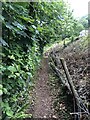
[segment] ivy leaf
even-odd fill
[[[9,117],[13,117],[13,111],[9,110],[7,110],[6,113]]]
[[[20,75],[20,73],[14,73],[19,77]]]
[[[15,67],[13,66],[9,66],[7,69],[12,72],[16,72],[17,71]]]
[[[38,31],[42,32],[43,28],[43,27],[38,26],[38,29],[37,27]]]
[[[7,56],[11,59],[15,60],[15,59],[14,55],[9,56],[11,55]]]
[[[6,94],[8,92],[6,88],[3,88],[3,92]]]
[[[29,72],[26,73],[32,78],[33,77],[31,73]]]
[[[18,16],[27,22],[33,23],[34,21],[34,19],[31,19],[27,17],[22,16]]]

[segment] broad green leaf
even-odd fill
[[[8,56],[9,58],[15,60],[15,59],[14,55],[10,55],[12,56]]]
[[[9,117],[13,117],[13,111],[9,110],[7,110],[6,113]]]
[[[2,72],[6,70],[6,67],[1,65],[0,68],[0,69]]]
[[[18,76],[20,76],[20,73],[14,73]]]
[[[13,66],[9,66],[7,69],[12,72],[16,72],[17,71],[15,67]]]
[[[3,92],[6,94],[8,92],[6,88],[3,88]]]
[[[34,19],[31,19],[27,17],[22,16],[18,16],[27,22],[33,23],[34,21]]]
[[[33,77],[31,73],[29,72],[26,73],[32,78]]]
[[[38,31],[42,32],[43,29],[44,28],[39,26],[37,27]]]

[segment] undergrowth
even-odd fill
[[[55,74],[54,74],[50,72],[49,76],[50,80],[49,82],[51,90],[52,93],[51,93],[53,97],[52,100],[53,98],[53,108],[55,113],[58,119],[59,118],[63,120],[68,120],[66,119],[71,120],[72,120],[72,116],[70,114],[73,110],[73,103],[72,96],[70,95],[68,90],[62,85],[60,81]]]

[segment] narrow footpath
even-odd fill
[[[50,92],[49,83],[48,85],[49,75],[49,71],[48,58],[43,58],[41,64],[41,68],[39,69],[37,74],[38,74],[37,80],[36,80],[35,95],[35,99],[34,112],[33,117],[36,118],[54,118],[56,117],[52,114],[54,113],[52,107],[52,100]]]

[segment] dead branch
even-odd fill
[[[78,114],[78,120],[80,120],[80,118],[82,111],[85,113],[87,113],[89,116],[89,112],[87,108],[84,104],[82,100],[79,96],[77,92],[78,91],[76,91],[74,86],[70,75],[65,61],[64,58],[59,59],[58,56],[57,56],[54,54],[53,53],[50,57],[51,59],[51,63],[50,64],[52,68],[63,84],[63,85],[67,87],[70,92],[70,94],[71,92],[74,98],[74,105],[75,103],[74,108],[74,113],[76,113],[76,109],[77,109],[77,112],[81,114]],[[61,73],[60,68],[59,70],[60,62],[62,66],[67,79],[67,81],[64,79],[62,74]],[[75,108],[75,104],[77,107],[77,108]],[[74,119],[76,120],[76,118]]]
[[[82,113],[81,112],[82,109],[83,111],[88,113],[89,115],[89,112],[85,105],[84,104],[82,100],[79,96],[76,90],[75,89],[72,81],[67,67],[66,64],[65,60],[63,59],[65,58],[61,58],[60,60],[65,73],[68,83],[72,92],[74,98],[76,102],[78,108],[78,112]],[[80,115],[78,115],[78,120],[80,119]]]

